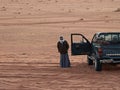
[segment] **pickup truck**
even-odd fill
[[[120,32],[98,32],[100,33],[95,33],[91,41],[91,42],[83,35],[82,34],[74,33],[71,34],[71,53],[73,56],[78,55],[87,55],[87,59],[88,65],[94,65],[96,71],[101,71],[102,69],[102,64],[104,63],[108,63],[119,64],[120,62]]]

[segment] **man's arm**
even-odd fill
[[[69,49],[69,45],[67,41],[66,42],[67,49]]]

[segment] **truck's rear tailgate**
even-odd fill
[[[103,52],[103,56],[104,56],[112,58],[117,58],[115,59],[120,58],[120,44],[115,45],[117,44],[113,45],[115,44],[111,45],[103,45],[102,48]]]

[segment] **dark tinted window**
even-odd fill
[[[118,33],[103,33],[101,34],[97,37],[102,39],[99,39],[105,42],[112,42],[110,43],[114,42],[112,43],[116,42],[120,42],[120,34]]]

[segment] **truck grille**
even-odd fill
[[[105,54],[108,56],[120,56],[120,54]]]
[[[120,50],[105,50],[103,54],[107,56],[114,57],[120,57]]]

